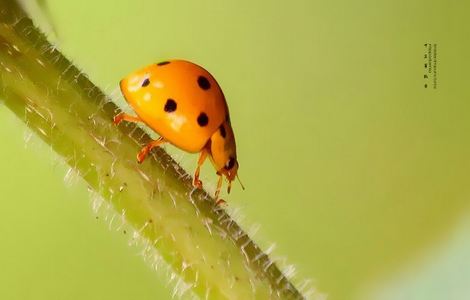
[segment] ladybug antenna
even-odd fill
[[[245,188],[240,179],[238,175],[238,173],[236,176],[238,181],[240,184],[243,190],[245,190]]]

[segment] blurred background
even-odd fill
[[[243,192],[237,184],[227,199],[230,207],[240,208],[247,224],[260,224],[260,229],[255,237],[264,247],[276,242],[275,258],[280,256],[295,265],[299,278],[311,278],[314,286],[333,299],[470,299],[470,91],[468,81],[470,39],[469,4],[456,1],[321,1],[312,0],[272,1],[208,1],[112,0],[92,1],[31,0],[25,2],[34,19],[56,45],[95,82],[122,104],[117,88],[119,80],[137,68],[171,58],[188,59],[206,67],[218,80],[228,100],[237,141],[241,177],[247,189]],[[1,198],[0,299],[170,299],[172,291],[138,254],[138,248],[127,246],[127,236],[109,230],[106,221],[96,218],[91,209],[86,184],[78,180],[64,180],[67,168],[53,152],[30,133],[4,106],[0,106],[0,182]],[[431,79],[424,79],[427,48],[426,44],[437,44],[437,89]],[[197,157],[166,145],[167,150],[192,174]],[[217,177],[208,163],[203,172],[206,186],[214,187]]]

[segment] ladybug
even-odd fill
[[[170,60],[147,66],[132,73],[120,81],[120,88],[126,101],[131,105],[137,116],[120,113],[114,117],[114,123],[118,125],[121,121],[142,122],[159,134],[160,138],[149,143],[137,154],[137,161],[141,164],[152,149],[167,142],[185,151],[192,153],[200,153],[194,176],[193,185],[198,188],[202,188],[202,183],[199,178],[201,164],[209,157],[219,177],[214,199],[218,199],[224,175],[228,182],[228,194],[231,188],[231,183],[237,175],[239,165],[237,159],[235,139],[230,121],[228,107],[222,90],[212,75],[199,65],[183,60]],[[224,202],[220,198],[217,203]]]

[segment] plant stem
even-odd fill
[[[8,108],[45,142],[51,146],[104,200],[110,203],[129,225],[138,230],[139,234],[152,245],[163,259],[193,293],[205,299],[303,299],[303,295],[295,288],[276,266],[229,216],[223,209],[214,205],[214,201],[206,192],[192,188],[191,179],[175,161],[159,147],[142,165],[137,164],[135,157],[140,148],[150,140],[149,136],[133,124],[114,126],[112,122],[113,117],[119,110],[116,105],[79,70],[48,42],[14,1],[3,0],[0,4],[0,96]]]

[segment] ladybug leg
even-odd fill
[[[226,202],[224,200],[220,199],[219,200],[219,196],[222,184],[223,176],[224,175],[220,174],[219,177],[216,190],[215,193],[216,205],[218,205],[222,202]]]
[[[123,121],[134,122],[143,122],[139,117],[135,117],[122,112],[118,114],[113,118],[113,122],[116,126],[117,125]]]
[[[148,154],[153,148],[158,146],[166,142],[162,137],[161,137],[156,140],[151,141],[151,142],[141,149],[140,151],[137,155],[137,161],[140,163],[142,163]]]
[[[198,163],[194,176],[193,185],[197,188],[201,189],[202,187],[202,181],[199,179],[200,169],[206,158],[208,153],[207,150],[203,149],[200,154],[198,161]]]

